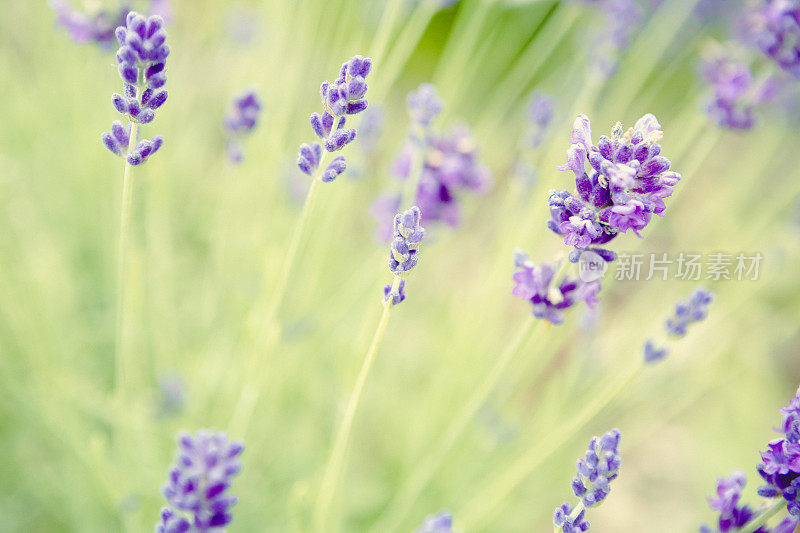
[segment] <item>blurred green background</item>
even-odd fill
[[[797,124],[780,109],[767,110],[758,128],[746,133],[722,132],[706,120],[701,104],[706,88],[696,72],[701,48],[712,38],[725,39],[726,27],[701,23],[691,0],[669,0],[645,8],[645,18],[609,79],[586,75],[591,58],[588,35],[604,22],[598,11],[574,2],[465,0],[444,8],[436,2],[321,0],[230,2],[176,0],[169,30],[168,101],[143,135],[164,134],[165,144],[157,156],[134,171],[126,341],[135,361],[128,398],[119,402],[114,391],[117,243],[123,164],[102,146],[99,136],[117,116],[109,100],[120,84],[112,50],[71,42],[43,1],[5,2],[0,13],[0,382],[0,530],[10,532],[151,531],[163,502],[160,493],[180,429],[228,429],[245,382],[261,391],[248,421],[230,437],[246,441],[242,470],[231,491],[240,497],[230,531],[305,531],[336,427],[381,311],[381,289],[389,280],[385,245],[375,242],[369,208],[376,195],[391,186],[390,163],[407,136],[406,93],[425,81],[435,83],[446,105],[438,126],[468,123],[493,177],[493,188],[483,196],[464,195],[461,227],[430,226],[419,265],[408,279],[408,299],[394,311],[359,408],[330,531],[413,531],[433,511],[451,509],[459,532],[549,531],[553,507],[571,499],[570,479],[590,437],[617,426],[622,432],[622,473],[606,503],[588,516],[595,531],[691,531],[714,518],[705,501],[718,477],[738,468],[747,472],[755,499],[757,451],[772,437],[779,413],[798,385],[798,254],[797,196],[800,189]],[[675,346],[666,362],[649,369],[611,404],[510,489],[494,494],[504,475],[606,387],[638,363],[645,338],[658,334],[677,300],[687,297],[698,283],[673,279],[605,283],[596,315],[575,308],[563,326],[539,328],[408,509],[382,524],[393,499],[519,328],[529,319],[530,306],[510,295],[513,249],[520,246],[540,262],[566,250],[545,227],[547,190],[572,187],[569,177],[554,168],[563,161],[574,114],[588,113],[597,136],[652,111],[662,123],[664,153],[684,176],[664,218],[649,226],[642,241],[630,235],[616,241],[627,253],[763,253],[758,281],[703,281],[718,295],[708,318]],[[254,333],[253,310],[270,301],[309,180],[294,168],[297,146],[312,139],[307,117],[319,108],[319,82],[336,77],[340,63],[357,53],[374,58],[367,98],[384,112],[384,127],[374,154],[348,148],[349,172],[320,189],[270,349],[258,351],[259,374],[245,371]],[[557,111],[545,143],[533,155],[538,179],[528,187],[513,175],[532,89],[554,96]],[[232,97],[252,84],[265,104],[240,166],[225,164],[222,119]],[[165,413],[164,382],[185,385],[185,401]]]

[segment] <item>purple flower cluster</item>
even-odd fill
[[[777,498],[781,497],[786,500],[788,510],[791,516],[800,519],[800,389],[797,394],[788,405],[780,410],[782,417],[782,422],[778,430],[783,436],[768,443],[767,450],[761,453],[762,463],[756,468],[766,484],[757,490],[760,495],[767,498]]]
[[[427,517],[421,527],[416,530],[415,533],[453,533],[452,524],[453,519],[451,513],[447,511],[444,511]]]
[[[688,327],[690,324],[704,320],[707,316],[707,310],[714,297],[713,293],[703,288],[696,290],[688,300],[677,302],[675,309],[675,314],[666,321],[665,327],[667,331],[671,336],[680,338],[686,335]]]
[[[714,294],[706,289],[698,288],[688,300],[678,302],[675,307],[675,314],[666,320],[665,329],[669,336],[675,338],[685,337],[690,324],[704,320],[708,312],[708,307],[713,300]],[[663,359],[668,355],[668,349],[664,347],[659,347],[652,339],[648,339],[644,346],[644,362],[649,363],[654,363]]]
[[[786,72],[795,78],[800,78],[800,0],[759,0],[743,21],[744,38],[751,43]]]
[[[587,531],[590,525],[585,519],[586,510],[582,508],[576,511],[569,503],[565,503],[555,509],[553,517],[554,525],[564,533],[579,533]]]
[[[404,275],[416,266],[418,259],[418,247],[425,233],[425,229],[420,226],[422,215],[419,207],[414,206],[404,212],[397,214],[394,219],[394,237],[391,244],[388,265],[390,270],[397,275]]]
[[[162,88],[166,84],[165,62],[171,50],[165,43],[166,37],[163,19],[156,15],[146,18],[134,11],[127,14],[125,26],[117,27],[115,34],[120,46],[117,52],[118,70],[123,82],[123,94],[112,94],[112,102],[117,111],[126,116],[131,123],[137,124],[133,131],[138,132],[138,124],[149,124],[155,117],[155,110],[162,106],[167,98],[167,91]],[[114,122],[111,132],[104,132],[101,137],[104,144],[114,155],[125,156],[129,165],[140,165],[161,148],[164,139],[158,134],[150,140],[140,140],[131,150],[130,147],[139,139],[131,138],[129,125],[128,134],[122,135],[121,123]]]
[[[395,276],[394,283],[384,286],[384,303],[394,305],[401,303],[406,298],[404,275],[417,265],[419,246],[426,231],[419,225],[422,218],[420,210],[416,205],[404,212],[395,215],[393,224],[394,236],[390,246],[388,265],[390,270]]]
[[[787,406],[781,408],[782,422],[777,430],[783,436],[768,443],[765,451],[761,452],[761,462],[757,467],[758,472],[766,484],[758,488],[758,494],[763,497],[777,500],[768,509],[776,510],[775,505],[785,504],[788,513],[779,524],[771,529],[761,525],[753,533],[792,533],[800,523],[800,389]],[[726,478],[718,479],[716,495],[708,499],[712,509],[720,513],[715,530],[706,525],[700,528],[701,533],[724,533],[737,531],[750,524],[765,511],[758,512],[745,505],[740,505],[741,494],[746,484],[745,474],[737,471]]]
[[[610,483],[618,477],[621,460],[619,452],[620,432],[615,429],[600,437],[593,437],[590,442],[584,458],[577,460],[577,474],[572,481],[572,488],[574,493],[581,501],[579,505],[574,508],[568,503],[563,504],[554,510],[554,525],[565,533],[580,533],[589,529],[589,524],[585,519],[585,509],[598,506],[603,502],[610,492]]]
[[[564,318],[564,312],[580,301],[584,301],[589,307],[593,307],[599,302],[597,295],[601,288],[600,281],[592,281],[586,282],[578,278],[573,278],[566,276],[560,281],[554,279],[557,266],[549,264],[535,265],[524,252],[516,251],[515,256],[515,271],[513,275],[515,286],[512,290],[512,294],[531,302],[534,317],[544,319],[555,325],[563,324]]]
[[[315,141],[310,144],[302,144],[297,162],[299,169],[309,176],[319,167],[324,158],[323,147],[326,153],[339,151],[356,138],[356,129],[346,127],[346,116],[358,114],[367,108],[367,101],[365,97],[367,90],[366,78],[372,68],[372,59],[357,55],[342,65],[339,76],[333,83],[326,81],[322,83],[320,90],[324,111],[320,114],[315,112],[310,117],[311,127],[320,142]],[[326,168],[320,177],[323,182],[331,182],[346,169],[344,156],[337,156]]]
[[[759,105],[770,101],[777,96],[777,85],[772,77],[759,81],[754,80],[749,65],[734,58],[732,54],[722,50],[714,52],[704,60],[702,68],[703,75],[712,88],[712,94],[706,102],[706,111],[713,122],[724,128],[744,130],[751,129],[756,123],[755,109]]]
[[[450,226],[456,226],[460,221],[460,209],[456,198],[462,191],[483,192],[488,188],[490,180],[488,169],[478,161],[477,146],[467,126],[460,126],[450,130],[447,134],[431,139],[424,157],[415,200],[425,215],[424,221],[441,221]]]
[[[248,89],[234,99],[230,109],[223,119],[226,136],[226,151],[228,159],[233,163],[241,162],[243,155],[242,139],[252,133],[257,123],[262,107],[261,101],[254,90]]]
[[[237,502],[237,498],[226,493],[230,486],[232,477],[241,470],[239,458],[244,446],[238,442],[230,442],[224,433],[213,433],[206,431],[198,431],[194,437],[188,434],[180,434],[178,441],[179,452],[174,466],[170,469],[168,479],[163,488],[163,493],[170,507],[162,509],[160,522],[156,526],[155,533],[183,533],[188,531],[205,532],[215,531],[231,522],[232,518],[229,510]]]
[[[124,24],[129,10],[125,5],[112,10],[98,10],[92,13],[84,13],[73,9],[68,0],[50,0],[49,4],[56,14],[56,24],[66,30],[71,39],[77,43],[94,42],[106,49],[110,48],[114,40],[114,31],[116,27]]]
[[[548,203],[551,215],[548,226],[556,234],[563,236],[566,244],[580,250],[592,249],[608,260],[613,260],[616,255],[600,248],[622,233],[631,230],[638,235],[649,223],[653,214],[664,216],[665,207],[664,199],[672,195],[674,187],[680,179],[680,174],[669,170],[671,161],[661,155],[661,146],[657,143],[663,136],[660,125],[653,114],[647,114],[637,121],[634,127],[624,132],[620,123],[615,126],[610,137],[602,135],[595,146],[592,141],[589,118],[579,114],[574,123],[570,147],[567,152],[567,162],[558,170],[571,170],[575,176],[577,194],[566,191],[551,191]],[[589,166],[588,173],[585,166],[588,160]]]

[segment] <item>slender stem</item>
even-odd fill
[[[392,306],[390,301],[385,303],[382,315],[363,363],[347,405],[344,416],[336,436],[330,457],[326,466],[313,514],[313,530],[319,532],[329,529],[328,518],[333,497],[341,474],[354,419],[365,383],[373,363],[378,348],[385,332]],[[395,275],[392,291],[396,291],[399,285],[400,277]]]
[[[783,498],[779,498],[778,500],[762,510],[757,516],[756,519],[750,522],[737,531],[741,533],[752,533],[754,532],[767,523],[767,521],[780,511],[786,507],[786,500]]]
[[[265,318],[267,321],[272,320],[280,309],[288,287],[288,283],[301,241],[306,228],[313,202],[321,180],[317,178],[314,178],[309,188],[301,213],[300,218],[296,226],[285,258],[277,287],[273,295],[272,302],[269,312]],[[320,167],[322,167],[323,161],[320,161]],[[323,151],[322,160],[325,156]]]
[[[125,160],[119,230],[117,286],[116,343],[115,385],[118,395],[122,397],[122,392],[130,378],[130,371],[125,344],[125,329],[126,285],[128,236],[131,214],[133,186],[132,165]],[[138,136],[139,126],[138,122],[132,122],[127,152],[130,153],[136,145]]]
[[[431,452],[417,463],[417,467],[398,492],[394,500],[372,531],[388,532],[397,527],[448,454],[491,393],[511,362],[542,321],[531,318],[527,321],[497,360],[482,382],[474,389],[472,394],[452,420],[443,437],[433,447]]]
[[[524,455],[517,460],[493,483],[484,485],[485,489],[466,506],[463,514],[459,514],[462,518],[462,524],[468,524],[470,530],[479,528],[479,522],[522,481],[541,465],[579,430],[596,416],[624,391],[640,374],[645,364],[641,362],[624,377],[607,389],[587,402],[583,410],[564,424],[557,426],[556,431],[543,437],[537,446],[530,447]]]

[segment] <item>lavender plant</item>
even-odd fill
[[[348,401],[344,416],[335,438],[331,454],[326,466],[313,514],[313,523],[315,531],[324,531],[327,527],[333,498],[343,467],[353,422],[365,383],[371,369],[377,351],[388,323],[391,309],[406,299],[404,278],[418,263],[419,245],[426,231],[419,225],[422,218],[420,210],[416,205],[404,212],[397,214],[394,219],[394,239],[390,245],[388,266],[394,277],[392,284],[384,286],[383,312],[372,341],[364,360],[353,390]]]
[[[620,432],[615,429],[600,437],[593,437],[590,442],[584,459],[578,459],[577,466],[577,474],[572,481],[572,488],[575,495],[580,501],[574,507],[567,502],[556,508],[553,515],[554,531],[566,533],[580,533],[589,529],[589,524],[585,519],[585,513],[587,509],[599,506],[610,493],[610,483],[618,477],[621,463],[621,458],[619,452]]]
[[[225,116],[223,122],[226,139],[226,156],[231,163],[238,164],[243,160],[243,149],[242,140],[251,134],[255,128],[263,105],[254,89],[247,89],[234,99],[228,112]]]
[[[765,484],[758,488],[758,494],[766,499],[766,504],[757,509],[740,503],[742,492],[746,484],[746,475],[738,470],[727,477],[718,479],[716,496],[709,498],[710,507],[720,514],[715,527],[701,526],[701,533],[724,533],[731,532],[754,533],[792,533],[800,522],[800,389],[797,395],[790,400],[789,404],[781,409],[782,421],[780,427],[776,429],[782,436],[769,442],[765,451],[761,452],[761,463],[757,466],[757,470]],[[784,512],[788,512],[777,525],[771,529],[766,526],[773,517]]]
[[[242,443],[229,440],[226,434],[200,430],[194,436],[184,433],[178,436],[178,452],[174,466],[169,471],[168,479],[162,489],[169,506],[162,509],[160,519],[155,528],[156,533],[214,532],[229,524],[233,520],[229,509],[237,503],[237,498],[227,493],[233,477],[241,470],[240,456],[244,448]]]
[[[795,78],[800,79],[800,0],[757,0],[741,22],[743,38],[753,45],[785,72]]]
[[[56,24],[65,30],[71,39],[77,43],[85,43],[92,42],[104,49],[111,49],[115,36],[115,28],[126,24],[127,15],[132,11],[130,1],[121,2],[117,9],[104,9],[97,5],[92,6],[86,13],[73,8],[69,0],[47,0],[56,15]],[[169,0],[149,0],[148,15],[158,15],[168,20],[171,13],[171,8]]]
[[[424,84],[407,96],[407,108],[411,121],[408,137],[398,156],[394,160],[392,168],[394,174],[403,184],[400,192],[384,194],[373,203],[372,214],[379,224],[375,234],[382,241],[389,240],[390,228],[383,224],[393,207],[401,204],[403,198],[414,197],[414,203],[419,206],[424,216],[423,222],[428,223],[439,221],[451,226],[458,225],[461,217],[458,198],[463,191],[483,192],[488,188],[490,180],[489,170],[478,160],[477,145],[466,126],[458,126],[441,135],[435,134],[432,124],[443,108],[443,102],[439,98],[434,85]]]

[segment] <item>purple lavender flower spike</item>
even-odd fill
[[[658,120],[650,113],[637,120],[635,126],[624,132],[619,122],[613,129],[610,137],[603,136],[593,145],[589,118],[581,114],[575,120],[566,163],[558,169],[572,172],[575,178],[576,192],[552,191],[548,200],[551,216],[548,226],[555,233],[563,237],[566,244],[580,250],[605,244],[629,230],[641,237],[640,233],[651,221],[653,214],[664,216],[665,206],[663,199],[672,195],[675,186],[680,179],[680,174],[669,170],[670,161],[662,155],[658,142],[663,136]]]
[[[713,293],[705,289],[700,288],[693,294],[689,300],[681,301],[676,304],[674,316],[668,319],[665,326],[667,333],[678,338],[685,336],[689,325],[706,319],[708,307],[713,300]]]
[[[420,207],[414,206],[404,212],[397,214],[394,219],[394,238],[390,246],[389,269],[396,275],[400,276],[404,275],[416,266],[419,245],[426,231],[420,225],[422,218]]]
[[[228,525],[232,519],[230,508],[237,503],[237,498],[226,493],[233,477],[241,470],[239,458],[244,446],[238,442],[231,442],[224,433],[217,433],[201,430],[194,436],[185,433],[180,435],[178,441],[179,452],[174,466],[170,469],[168,479],[163,488],[163,493],[170,507],[162,510],[161,521],[156,527],[156,531],[170,532],[187,531],[209,532]]]
[[[511,291],[513,295],[530,301],[532,305],[532,312],[534,317],[545,320],[554,325],[561,325],[564,321],[564,312],[582,300],[590,307],[594,307],[598,302],[597,295],[601,288],[599,281],[584,281],[579,278],[575,279],[566,276],[559,282],[555,281],[556,266],[549,264],[536,265],[522,251],[516,251],[514,261],[516,269],[513,275],[514,287]]]
[[[415,533],[454,533],[452,526],[453,518],[451,513],[447,511],[444,511],[427,517],[421,527],[416,530]]]
[[[117,51],[118,70],[123,82],[123,94],[113,93],[112,102],[115,109],[129,119],[129,124],[123,139],[121,122],[116,121],[112,126],[112,131],[117,142],[113,144],[107,132],[102,135],[103,144],[114,154],[125,158],[129,165],[140,165],[157,152],[163,142],[162,136],[156,136],[149,140],[138,140],[139,131],[138,124],[148,124],[155,119],[155,110],[162,106],[167,98],[167,90],[160,89],[166,81],[164,61],[169,54],[169,47],[165,44],[166,32],[163,27],[164,23],[160,16],[154,15],[147,18],[132,11],[127,13],[123,25],[119,26],[113,34],[121,47]],[[129,139],[132,123],[137,123],[133,140]],[[137,141],[135,146],[129,151],[129,141]]]
[[[262,108],[262,104],[254,89],[247,89],[234,99],[230,108],[223,121],[226,137],[226,153],[229,161],[233,163],[240,163],[243,157],[243,149],[242,140],[251,134],[255,128]],[[155,100],[157,95],[152,98]]]
[[[372,63],[371,59],[360,56],[356,56],[342,65],[339,75],[333,82],[325,81],[320,85],[320,93],[324,109],[322,113],[313,113],[310,117],[310,124],[313,132],[321,140],[321,145],[315,142],[312,146],[321,146],[328,152],[337,152],[355,140],[357,132],[352,128],[344,128],[346,121],[346,115],[355,115],[367,109],[366,93],[368,88],[366,78],[371,69]],[[324,182],[331,182],[345,170],[344,157],[338,156],[326,167],[319,179]],[[325,156],[321,153],[313,158],[304,153],[303,145],[301,149],[301,156],[297,162],[302,172],[311,175]]]
[[[589,530],[589,523],[585,520],[586,510],[600,505],[610,493],[610,483],[618,477],[621,460],[619,452],[620,432],[615,429],[599,437],[593,437],[590,442],[584,458],[577,460],[577,474],[573,479],[571,484],[573,492],[581,501],[580,505],[573,507],[568,503],[563,504],[555,509],[553,517],[553,524],[564,533],[579,533]]]

